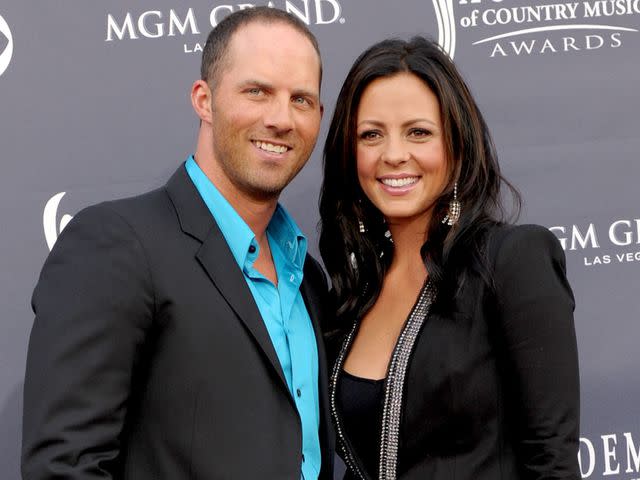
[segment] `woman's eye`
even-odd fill
[[[373,140],[379,138],[380,134],[378,132],[374,131],[365,131],[360,134],[360,138],[364,140]]]
[[[418,129],[413,129],[410,131],[410,135],[414,137],[421,138],[429,136],[431,133],[429,130],[417,128]]]

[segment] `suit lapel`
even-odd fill
[[[215,224],[196,256],[197,258],[219,291],[237,315],[254,338],[276,371],[284,386],[288,389],[282,368],[263,320],[242,272],[239,268],[220,230]]]
[[[333,452],[333,436],[331,430],[330,414],[328,400],[328,367],[321,325],[323,312],[325,311],[323,303],[327,296],[320,297],[317,292],[326,293],[326,281],[314,278],[318,275],[325,275],[322,271],[315,269],[313,265],[315,261],[308,255],[305,261],[304,278],[301,287],[301,293],[312,322],[317,344],[319,371],[319,388],[321,423],[321,443],[324,452]],[[331,472],[333,463],[332,453],[323,457],[323,472]]]
[[[216,288],[243,323],[275,371],[285,389],[288,389],[282,368],[263,320],[242,272],[238,266],[225,239],[197,190],[189,177],[183,164],[167,183],[167,190],[176,210],[182,230],[187,234],[201,241],[202,245],[196,255],[196,260],[206,272]]]
[[[317,293],[313,290],[316,288],[321,288],[317,285],[312,285],[309,269],[305,269],[304,279],[301,286],[301,293],[308,312],[311,319],[317,343],[319,360],[319,373],[321,378],[327,378],[326,354],[325,353],[323,337],[320,325],[321,323],[321,307]],[[312,261],[308,257],[306,263]]]

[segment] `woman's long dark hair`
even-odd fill
[[[390,39],[376,44],[363,53],[352,66],[339,94],[324,149],[324,176],[320,200],[320,253],[331,278],[338,309],[338,318],[359,318],[374,304],[381,290],[383,279],[393,255],[393,245],[384,238],[386,227],[382,215],[367,198],[359,184],[356,168],[356,133],[357,111],[364,90],[375,79],[407,72],[421,79],[438,98],[443,130],[449,177],[447,185],[435,205],[421,253],[430,277],[438,287],[440,294],[452,298],[471,265],[482,264],[483,237],[489,225],[505,220],[505,212],[499,195],[502,182],[511,190],[516,213],[520,207],[520,195],[501,175],[493,142],[486,124],[467,86],[451,60],[437,44],[422,37],[415,37],[409,41]],[[452,227],[442,223],[452,196],[455,181],[463,209],[458,223]],[[360,233],[359,221],[365,225],[366,233]],[[486,267],[483,277],[489,278]]]

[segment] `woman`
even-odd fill
[[[348,470],[345,478],[456,480],[578,479],[579,395],[577,353],[573,321],[574,300],[565,275],[564,255],[558,241],[548,230],[537,226],[514,226],[504,223],[499,186],[507,184],[519,208],[519,195],[501,176],[489,131],[469,91],[450,59],[433,43],[419,37],[407,42],[389,39],[373,46],[357,59],[341,89],[325,148],[324,183],[322,189],[320,250],[332,280],[337,309],[336,324],[327,329],[328,342],[335,350],[331,400],[340,449]]]

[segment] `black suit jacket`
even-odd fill
[[[489,269],[496,288],[491,288],[479,272],[470,271],[458,293],[447,298],[444,292],[439,293],[417,339],[408,365],[403,394],[398,463],[398,479],[403,480],[528,480],[554,479],[578,480],[580,476],[578,464],[579,398],[578,361],[573,319],[574,299],[566,278],[564,254],[556,237],[542,226],[497,226],[489,232],[487,246]]]
[[[22,477],[26,480],[80,479],[204,479],[299,479],[302,447],[300,420],[267,331],[249,289],[222,234],[182,165],[165,187],[134,198],[100,204],[81,211],[64,230],[44,266],[32,300],[36,316],[30,340],[24,396]],[[301,290],[317,334],[326,290],[325,276],[313,258],[307,256]],[[332,478],[332,438],[328,421],[326,371],[323,345],[319,342],[322,479]]]

